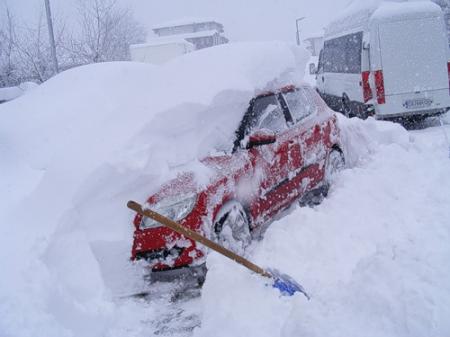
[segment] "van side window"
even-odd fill
[[[324,72],[341,73],[361,73],[361,62],[362,42],[363,32],[358,32],[333,39],[325,41],[324,46]]]
[[[300,121],[310,115],[316,112],[317,106],[315,103],[313,94],[306,88],[301,88],[294,91],[283,94],[287,103],[293,119],[295,123]]]

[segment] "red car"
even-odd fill
[[[234,144],[229,154],[206,157],[200,161],[215,172],[208,184],[201,186],[196,183],[193,172],[186,172],[161,187],[159,191],[147,199],[147,206],[189,228],[200,232],[234,250],[241,251],[264,224],[268,223],[282,211],[297,201],[310,201],[327,194],[329,174],[345,165],[339,139],[339,130],[337,126],[335,113],[327,107],[315,90],[306,85],[300,87],[288,86],[277,91],[264,93],[252,99],[247,110],[242,112],[242,119],[235,133]],[[136,215],[134,222],[135,228],[131,259],[146,259],[154,272],[158,271],[202,264],[206,251],[192,241],[148,218]]]

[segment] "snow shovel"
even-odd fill
[[[156,212],[149,209],[143,209],[141,205],[134,201],[130,201],[126,204],[129,208],[143,216],[148,217],[190,239],[200,243],[242,265],[254,272],[272,280],[272,286],[280,290],[283,295],[291,296],[298,292],[302,293],[309,300],[310,298],[302,286],[289,276],[281,273],[274,269],[264,269],[258,266],[241,256],[210,240],[198,233],[183,226],[172,220],[161,215]]]

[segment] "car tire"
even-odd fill
[[[332,181],[337,172],[341,171],[345,166],[345,158],[343,153],[339,148],[335,147],[330,152],[326,160],[325,167],[324,177],[325,183],[329,185]]]
[[[242,255],[251,241],[250,224],[249,218],[242,204],[237,201],[230,201],[223,205],[216,217],[216,221],[214,221],[214,233],[216,242],[238,254]]]

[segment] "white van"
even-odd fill
[[[343,16],[331,23],[325,30],[324,48],[321,52],[317,71],[311,66],[311,72],[315,72],[317,89],[329,106],[350,116],[366,117],[372,115],[379,119],[419,119],[446,112],[450,106],[450,97],[449,86],[450,74],[449,51],[442,11],[437,5],[427,1],[418,2],[382,3],[376,6],[361,9]]]

